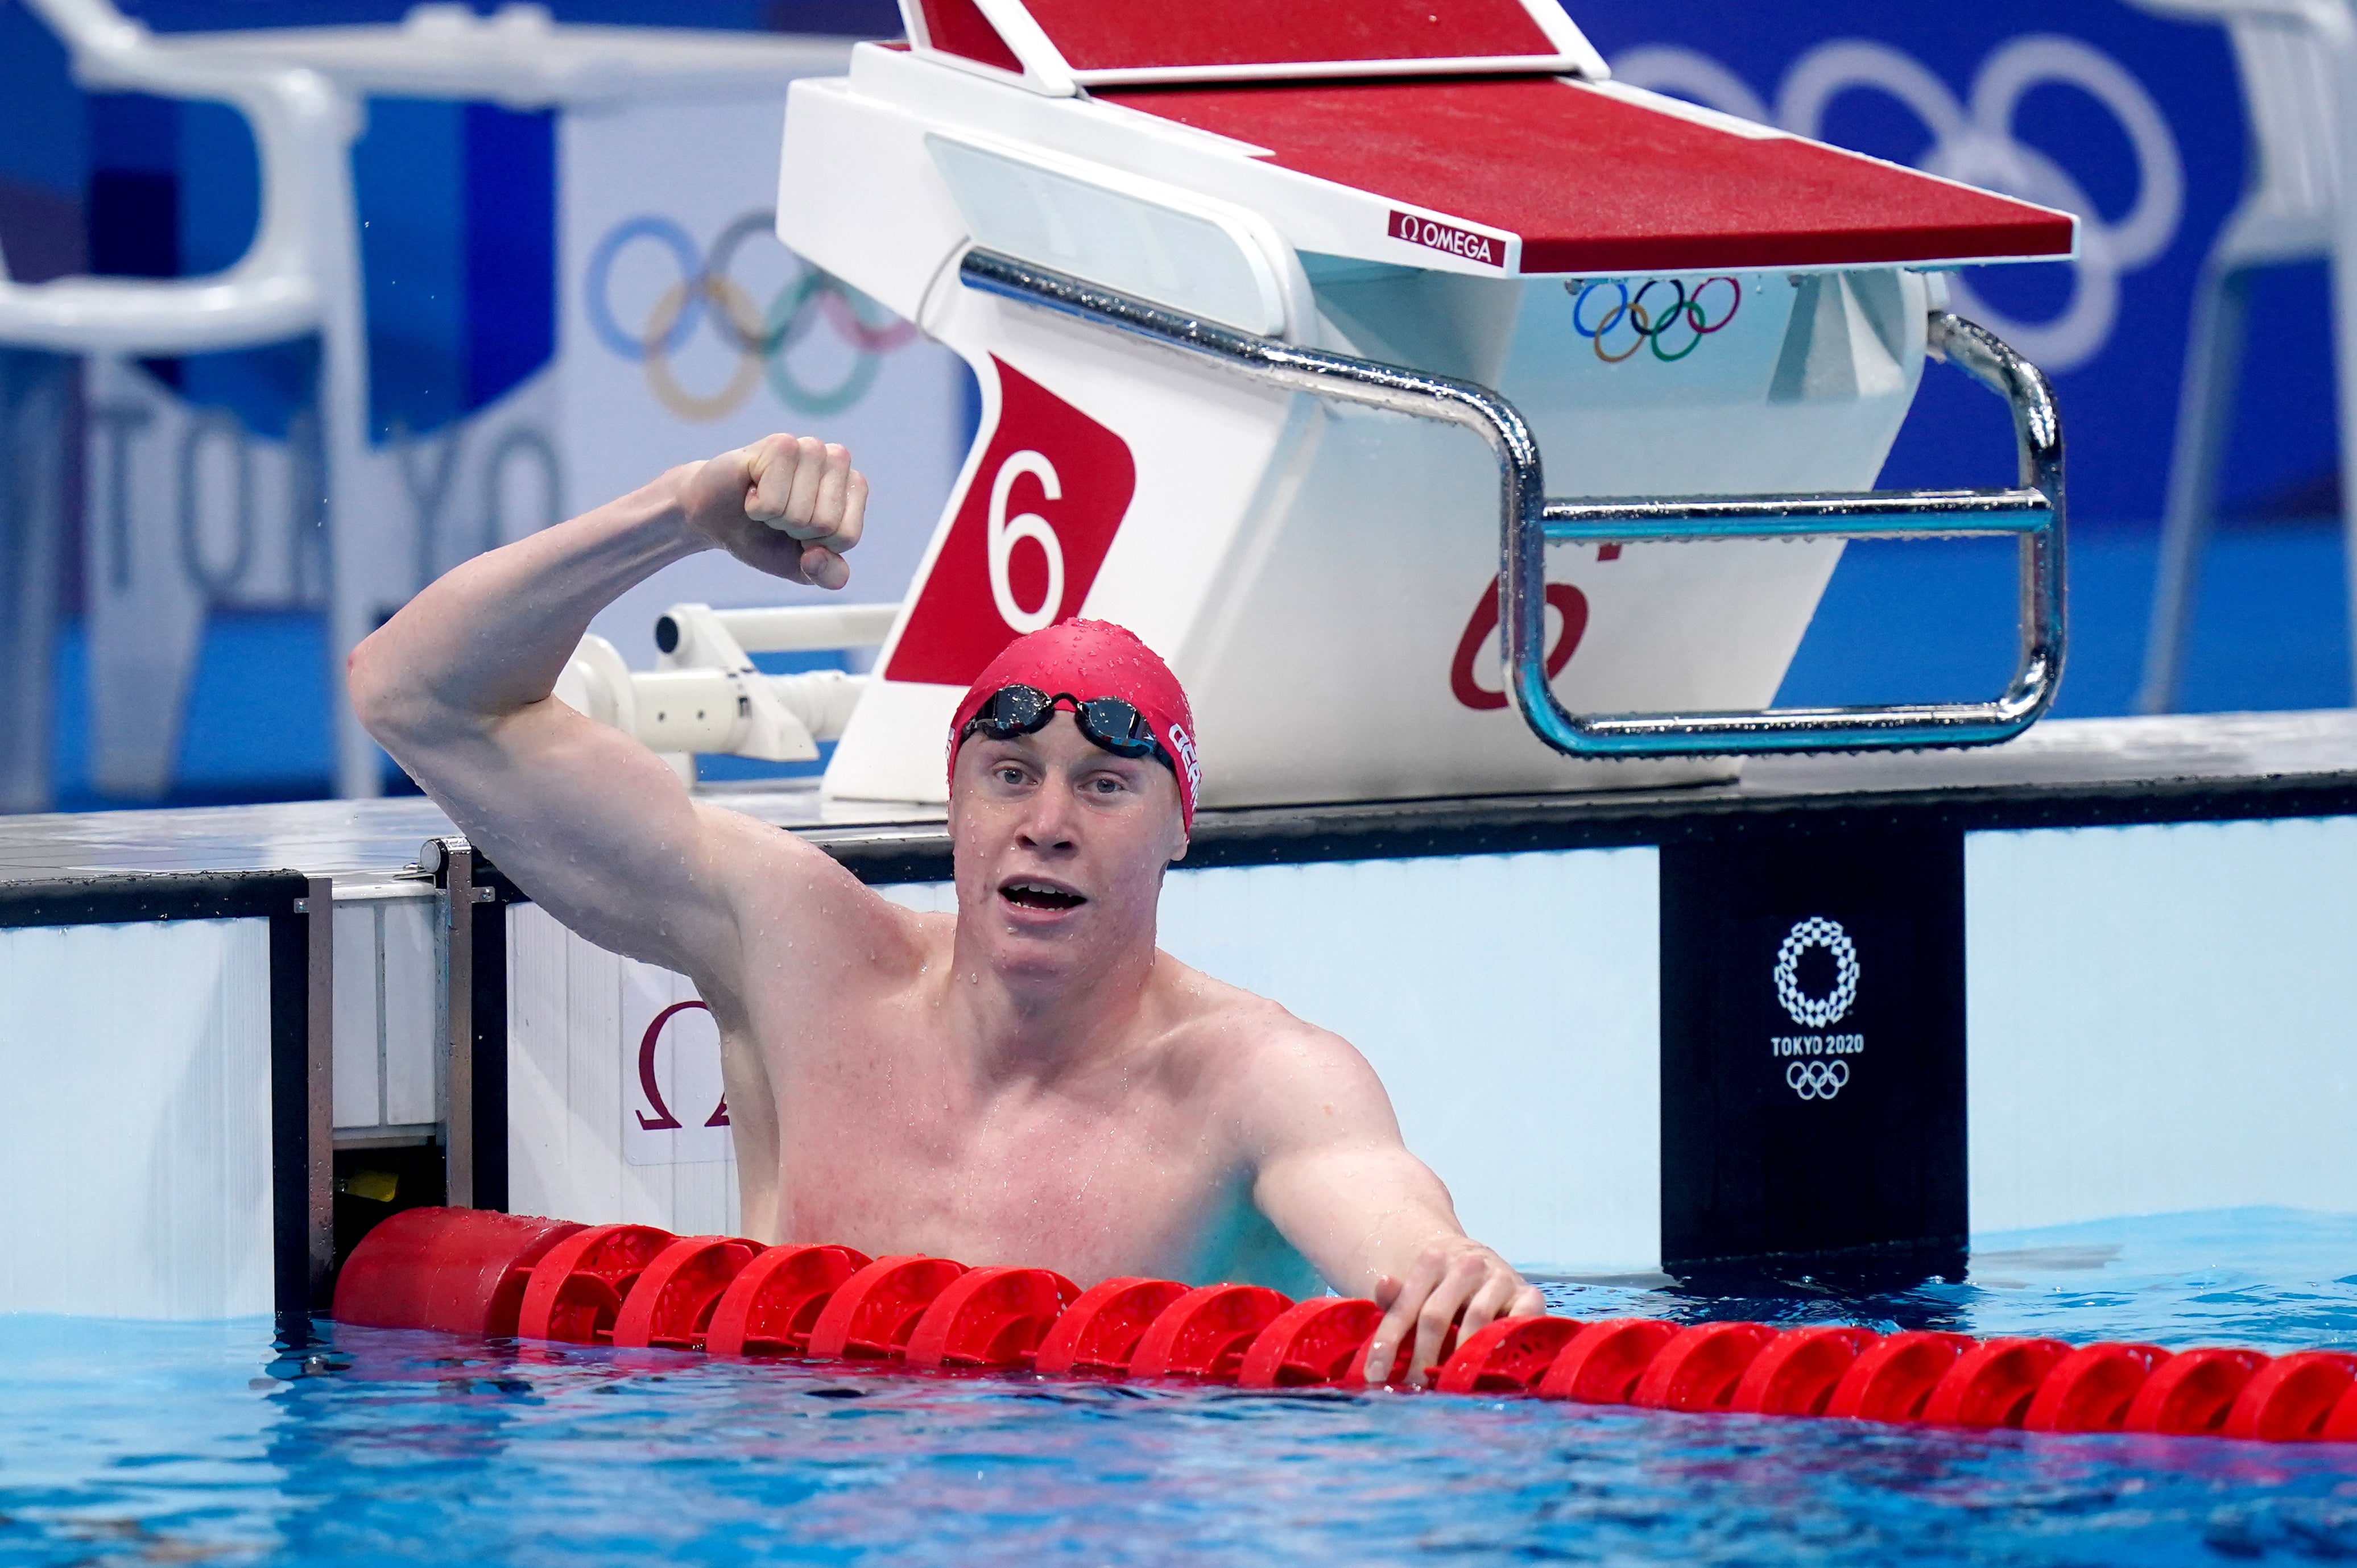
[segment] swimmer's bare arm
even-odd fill
[[[775,576],[838,588],[849,578],[842,554],[858,542],[866,487],[842,447],[775,435],[748,447],[672,470],[629,496],[459,566],[429,586],[354,651],[348,680],[363,724],[487,853],[565,924],[595,942],[738,992],[737,893],[751,878],[807,858],[813,878],[840,875],[822,853],[740,815],[696,804],[670,768],[635,738],[591,721],[550,696],[593,615],[664,564],[717,547]]]
[[[1257,1052],[1246,1077],[1244,1119],[1258,1150],[1255,1204],[1336,1289],[1368,1294],[1386,1307],[1365,1367],[1370,1384],[1383,1383],[1405,1337],[1415,1333],[1408,1386],[1421,1387],[1452,1322],[1467,1336],[1496,1318],[1542,1314],[1544,1299],[1494,1251],[1465,1235],[1446,1187],[1404,1145],[1387,1093],[1356,1049],[1328,1032],[1289,1019],[1282,1034]]]

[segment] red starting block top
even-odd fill
[[[1115,4],[1105,0],[904,0],[903,14],[916,45],[1042,81],[1092,87],[1124,82],[1537,70],[1603,76],[1603,62],[1555,0],[1192,0],[1171,5]]]
[[[1132,88],[1101,91],[1098,98],[1260,148],[1277,166],[1422,210],[1393,212],[1391,236],[1510,272],[1614,274],[1950,263],[2071,255],[2076,220],[2059,212],[1768,129],[1709,115],[1610,86],[1528,75],[1464,79]],[[1516,267],[1505,236],[1521,239]]]

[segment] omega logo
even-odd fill
[[[698,999],[671,1004],[657,1013],[645,1030],[639,1047],[637,1063],[640,1090],[654,1113],[651,1117],[644,1111],[635,1112],[641,1129],[648,1132],[675,1131],[683,1125],[668,1108],[656,1077],[656,1053],[665,1025],[676,1015],[692,1009],[711,1013],[707,1004]],[[706,1127],[723,1127],[730,1125],[725,1097],[702,1124]]]
[[[1431,249],[1436,249],[1491,266],[1503,268],[1502,242],[1456,225],[1393,209],[1387,231],[1391,238]]]

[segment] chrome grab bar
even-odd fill
[[[1527,725],[1544,743],[1572,757],[1635,758],[1777,752],[1918,748],[1994,744],[2019,734],[2051,706],[2064,656],[2064,499],[2059,414],[2044,374],[1985,329],[1946,312],[1931,317],[1929,348],[2008,402],[2020,458],[2020,487],[2008,489],[1890,491],[1727,497],[1546,500],[1538,444],[1518,411],[1500,393],[1478,384],[1263,338],[1177,313],[1003,254],[972,248],[959,263],[962,281],[980,290],[1060,312],[1238,370],[1271,386],[1465,425],[1484,436],[1500,460],[1501,519],[1501,616],[1509,688]],[[2018,538],[2020,656],[2012,682],[1990,703],[1574,716],[1555,697],[1545,673],[1544,547],[1551,542],[1617,543],[1761,538],[1927,538],[2010,534]]]

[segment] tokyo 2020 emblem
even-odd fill
[[[1797,1025],[1819,1030],[1829,1026],[1845,1015],[1855,1004],[1860,971],[1854,945],[1839,922],[1814,916],[1795,924],[1781,944],[1773,972],[1779,1002]],[[1802,990],[1798,977],[1798,961],[1808,950],[1824,947],[1834,960],[1836,974],[1834,989],[1824,997],[1813,997]]]
[[[717,421],[742,406],[763,379],[784,405],[803,414],[826,415],[856,404],[877,380],[882,357],[916,338],[917,329],[827,272],[796,262],[796,276],[778,289],[764,309],[731,274],[738,253],[748,241],[774,231],[773,213],[751,210],[737,217],[702,252],[683,228],[668,218],[649,214],[627,220],[608,231],[592,251],[584,272],[584,307],[591,332],[610,352],[642,365],[649,389],[661,404],[682,418],[700,422]],[[627,250],[643,243],[668,252],[679,274],[655,299],[642,322],[628,328],[617,316],[613,295],[617,262]],[[707,322],[737,360],[727,380],[714,392],[695,394],[681,385],[671,360]],[[833,385],[808,386],[799,379],[788,357],[822,322],[850,349],[850,366]]]

